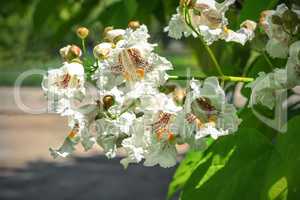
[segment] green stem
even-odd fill
[[[83,39],[81,40],[83,51],[83,52],[86,56],[86,51],[85,40]]]
[[[269,66],[272,71],[274,68],[274,67],[271,61],[268,56],[264,51],[262,54]]]
[[[224,76],[224,75],[220,66],[214,54],[208,45],[203,40],[201,35],[193,26],[191,22],[191,17],[189,13],[188,9],[185,5],[184,10],[185,21],[186,23],[192,31],[196,33],[202,44],[205,48],[205,49],[209,55],[211,59],[219,74],[219,75]]]
[[[252,82],[254,79],[250,77],[240,77],[232,76],[228,76],[222,75],[224,76],[219,76],[218,78],[223,81],[240,82]],[[189,80],[191,77],[181,76],[172,75],[168,75],[168,80]],[[192,77],[193,78],[198,80],[202,80],[206,78],[206,76],[195,76],[197,77]]]
[[[219,78],[225,81],[238,82],[252,82],[254,79],[250,77],[243,77],[227,76],[223,76]]]

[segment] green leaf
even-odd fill
[[[300,199],[300,176],[299,172],[300,166],[300,136],[299,131],[300,115],[290,120],[288,126],[288,132],[283,134],[278,135],[271,141],[257,130],[266,130],[262,128],[253,129],[248,127],[244,124],[236,134],[230,135],[219,139],[208,149],[193,160],[197,162],[198,158],[198,163],[193,162],[189,172],[187,164],[184,164],[179,168],[175,175],[177,182],[172,182],[171,193],[183,187],[181,195],[181,200],[196,200],[200,199],[219,200],[242,200],[296,200]],[[249,119],[243,113],[244,119]],[[249,121],[252,127],[255,123]],[[184,175],[179,176],[180,172]]]
[[[182,189],[182,188],[185,183],[189,178],[192,173],[194,168],[198,165],[199,162],[202,158],[202,153],[198,152],[189,152],[186,156],[184,160],[182,160],[179,166],[176,171],[172,181],[169,186],[168,193],[168,199],[170,199],[178,190]]]
[[[300,116],[297,116],[289,121],[288,126],[288,132],[280,135],[279,136],[276,141],[276,148],[273,153],[267,168],[265,181],[265,185],[263,189],[261,199],[280,200],[287,199],[296,200],[300,199],[300,176],[299,172],[300,166],[300,137],[299,130]]]
[[[240,23],[244,21],[245,20],[249,19],[254,21],[258,21],[259,19],[260,13],[264,10],[266,10],[271,8],[279,1],[277,0],[245,0],[244,4],[243,2],[243,7],[240,14]]]
[[[263,181],[266,165],[262,164],[268,160],[272,152],[273,148],[268,139],[255,129],[242,128],[235,134],[221,138],[212,145],[205,154],[205,162],[202,162],[192,174],[190,178],[185,185],[181,196],[182,200],[196,200],[200,198],[204,199],[221,200],[248,199],[250,200],[259,199],[259,191],[263,185]]]

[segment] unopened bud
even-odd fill
[[[96,58],[100,60],[102,60],[108,58],[110,54],[113,47],[113,44],[111,43],[104,42],[94,47],[93,53],[95,57]]]
[[[78,46],[74,45],[69,45],[65,47],[60,49],[60,54],[64,60],[67,60],[65,61],[69,62],[80,57],[82,53],[80,48]]]
[[[103,102],[104,107],[106,110],[110,108],[114,103],[114,97],[111,95],[108,95],[104,96],[102,100]]]
[[[82,39],[85,39],[89,34],[89,30],[85,27],[79,27],[76,31],[77,36]]]
[[[140,27],[140,25],[139,21],[130,21],[128,25],[128,27],[134,30],[135,30]]]
[[[114,29],[113,26],[107,26],[109,27],[105,27],[103,32],[104,38],[106,36],[107,32],[108,32]]]

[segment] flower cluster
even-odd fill
[[[204,41],[209,45],[216,41],[220,39],[224,40],[228,42],[231,41],[239,43],[243,45],[249,40],[252,40],[254,36],[254,31],[256,28],[256,22],[249,20],[244,21],[240,26],[240,30],[234,31],[228,28],[228,20],[225,15],[225,14],[231,4],[232,5],[236,0],[226,0],[220,4],[214,0],[192,0],[188,1],[182,1],[180,5],[177,9],[177,13],[173,15],[168,25],[165,29],[169,36],[176,39],[180,39],[183,35],[187,38],[189,35],[198,36],[195,32],[199,32]]]
[[[163,167],[170,167],[176,165],[177,145],[188,144],[190,148],[199,150],[204,149],[209,141],[236,132],[241,122],[237,115],[237,110],[229,101],[223,89],[224,81],[249,82],[254,78],[227,76],[223,74],[222,70],[208,45],[218,40],[233,41],[243,45],[254,37],[256,26],[255,22],[247,20],[241,24],[241,28],[236,31],[228,30],[228,21],[225,14],[229,7],[236,0],[226,0],[221,3],[211,0],[181,0],[176,14],[172,16],[169,25],[165,29],[172,38],[178,39],[182,37],[192,35],[200,38],[219,73],[220,77],[193,78],[188,81],[186,89],[176,88],[168,92],[163,92],[167,82],[172,77],[166,73],[174,68],[167,59],[154,52],[156,45],[148,42],[150,37],[146,25],[140,25],[138,21],[131,21],[126,29],[105,28],[103,40],[93,48],[93,59],[89,56],[84,41],[89,33],[88,29],[81,27],[77,30],[77,35],[82,41],[83,54],[79,47],[75,45],[68,45],[60,50],[61,57],[64,61],[61,67],[57,69],[49,70],[42,83],[42,87],[49,101],[49,110],[69,118],[70,132],[60,148],[50,150],[53,157],[65,157],[70,155],[80,143],[86,151],[98,144],[108,158],[114,158],[121,147],[126,153],[126,157],[120,161],[125,168],[131,163],[142,163],[146,166],[159,165]],[[259,103],[271,109],[275,106],[277,92],[295,87],[300,84],[300,9],[294,5],[290,10],[285,4],[280,4],[276,10],[263,11],[259,23],[269,38],[265,50],[271,57],[282,58],[287,58],[286,68],[278,68],[269,73],[260,72],[257,79],[247,85],[252,91],[249,101],[249,107]],[[218,80],[222,80],[221,86]]]
[[[80,142],[86,151],[90,149],[96,144],[100,145],[108,158],[115,157],[118,149],[123,148],[127,156],[120,161],[126,168],[129,163],[137,163],[144,161],[144,166],[152,166],[157,164],[163,167],[170,167],[176,165],[177,145],[187,143],[193,148],[204,148],[208,138],[216,139],[221,136],[235,132],[240,121],[237,116],[235,108],[226,102],[225,94],[216,77],[210,77],[203,81],[191,80],[187,91],[182,93],[181,100],[185,94],[183,102],[179,103],[176,99],[174,94],[164,94],[160,89],[166,82],[168,78],[166,71],[173,68],[171,63],[165,58],[160,56],[153,51],[156,45],[148,42],[149,36],[147,27],[136,22],[131,22],[128,29],[114,29],[110,27],[105,29],[103,42],[95,46],[93,50],[95,61],[92,65],[93,70],[91,76],[96,88],[96,94],[91,94],[87,79],[81,59],[81,50],[76,45],[70,45],[61,49],[60,53],[64,61],[62,68],[52,70],[44,77],[43,88],[51,104],[51,111],[55,112],[68,117],[71,131],[60,148],[56,149],[49,149],[54,157],[65,157],[71,154]],[[82,34],[82,30],[76,34]]]
[[[272,72],[267,74],[263,72],[259,73],[259,77],[253,82],[247,85],[252,89],[249,106],[252,106],[259,103],[271,109],[274,107],[276,99],[277,92],[283,91],[287,89],[290,89],[300,84],[300,36],[299,38],[300,30],[300,8],[294,6],[290,10],[284,3],[277,6],[276,10],[271,10],[263,11],[261,15],[260,22],[263,29],[269,37],[265,50],[271,57],[278,58],[287,58],[286,68],[276,69]]]

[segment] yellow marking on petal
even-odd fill
[[[160,141],[163,137],[163,135],[165,131],[166,130],[162,128],[162,129],[157,130],[156,133],[157,140]]]
[[[201,120],[197,118],[196,120],[195,118],[195,122],[198,129],[199,127],[199,129],[204,127],[204,125],[201,121]]]
[[[217,120],[217,116],[215,115],[210,116],[208,118],[208,122],[216,122]]]
[[[74,138],[76,136],[77,132],[73,130],[71,131],[70,132],[68,136],[70,139]]]
[[[223,29],[226,35],[227,34],[228,35],[230,31],[230,29],[229,29],[225,26],[224,25]]]
[[[124,72],[123,75],[125,80],[130,81],[131,79],[131,77],[128,72]]]
[[[144,78],[145,74],[145,70],[143,68],[140,68],[136,69],[136,73],[142,80]]]

